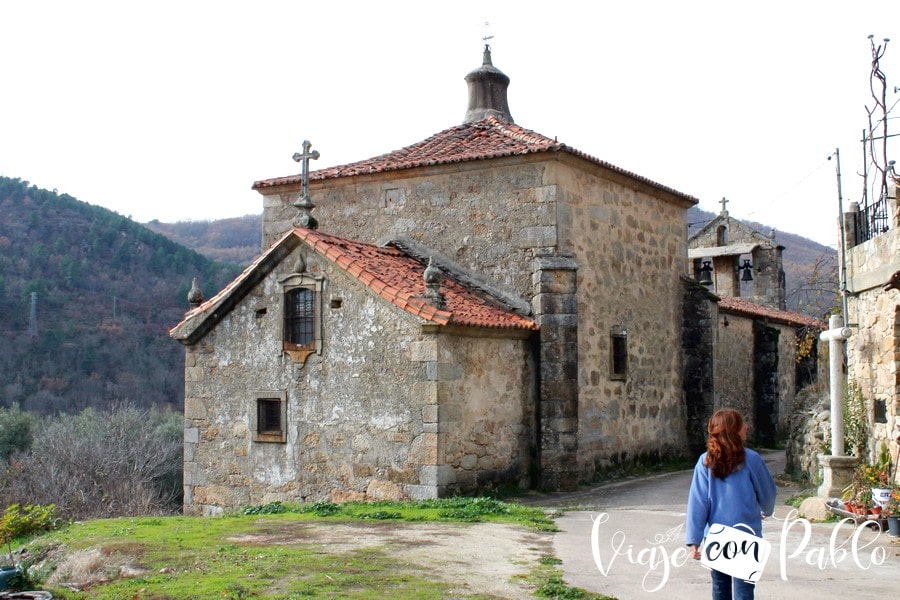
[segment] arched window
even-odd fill
[[[727,245],[728,241],[727,228],[725,225],[720,225],[717,229],[717,246],[723,246]]]

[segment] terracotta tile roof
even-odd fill
[[[618,173],[678,196],[696,204],[698,199],[625,170],[535,132],[512,123],[503,122],[492,116],[479,121],[455,126],[440,132],[425,140],[395,151],[365,160],[315,171],[308,174],[311,181],[378,173],[412,168],[547,152],[567,152]],[[270,187],[300,183],[301,175],[295,175],[257,181],[252,188],[257,190]]]
[[[809,327],[821,329],[825,328],[824,321],[796,313],[776,309],[756,304],[743,299],[726,296],[721,296],[719,303],[719,309],[728,313],[751,317],[761,317],[777,323],[798,327]]]
[[[295,227],[274,243],[236,278],[215,295],[187,313],[182,321],[169,330],[170,336],[188,344],[195,343],[210,330],[260,281],[302,241],[386,300],[411,314],[438,325],[457,325],[498,329],[511,329],[531,331],[540,329],[536,322],[507,309],[483,294],[478,294],[447,276],[442,282],[440,289],[445,298],[445,307],[441,310],[424,299],[425,284],[422,276],[426,266],[393,246],[381,247],[346,239],[316,231]]]
[[[302,228],[295,227],[292,232],[322,256],[326,257],[387,301],[416,316],[439,325],[453,324],[478,327],[529,330],[538,330],[538,325],[533,320],[506,309],[489,299],[475,293],[468,288],[446,276],[441,283],[440,290],[445,298],[445,308],[439,309],[423,298],[425,287],[423,276],[426,266],[392,246],[381,247]]]

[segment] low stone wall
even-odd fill
[[[786,450],[786,470],[793,478],[813,484],[818,484],[822,477],[817,456],[824,451],[829,451],[831,419],[829,391],[822,383],[806,387],[796,395],[796,409],[792,412],[789,422],[789,434]]]

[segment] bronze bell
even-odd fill
[[[713,282],[711,275],[713,269],[710,261],[703,261],[701,266],[699,270],[699,277],[698,282],[702,285],[707,286],[711,286]]]
[[[741,281],[746,282],[753,281],[752,272],[752,267],[749,259],[745,259],[743,265],[739,268],[743,271]]]

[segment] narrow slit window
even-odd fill
[[[627,377],[628,363],[627,338],[626,334],[613,334],[611,337],[611,379],[623,380]]]

